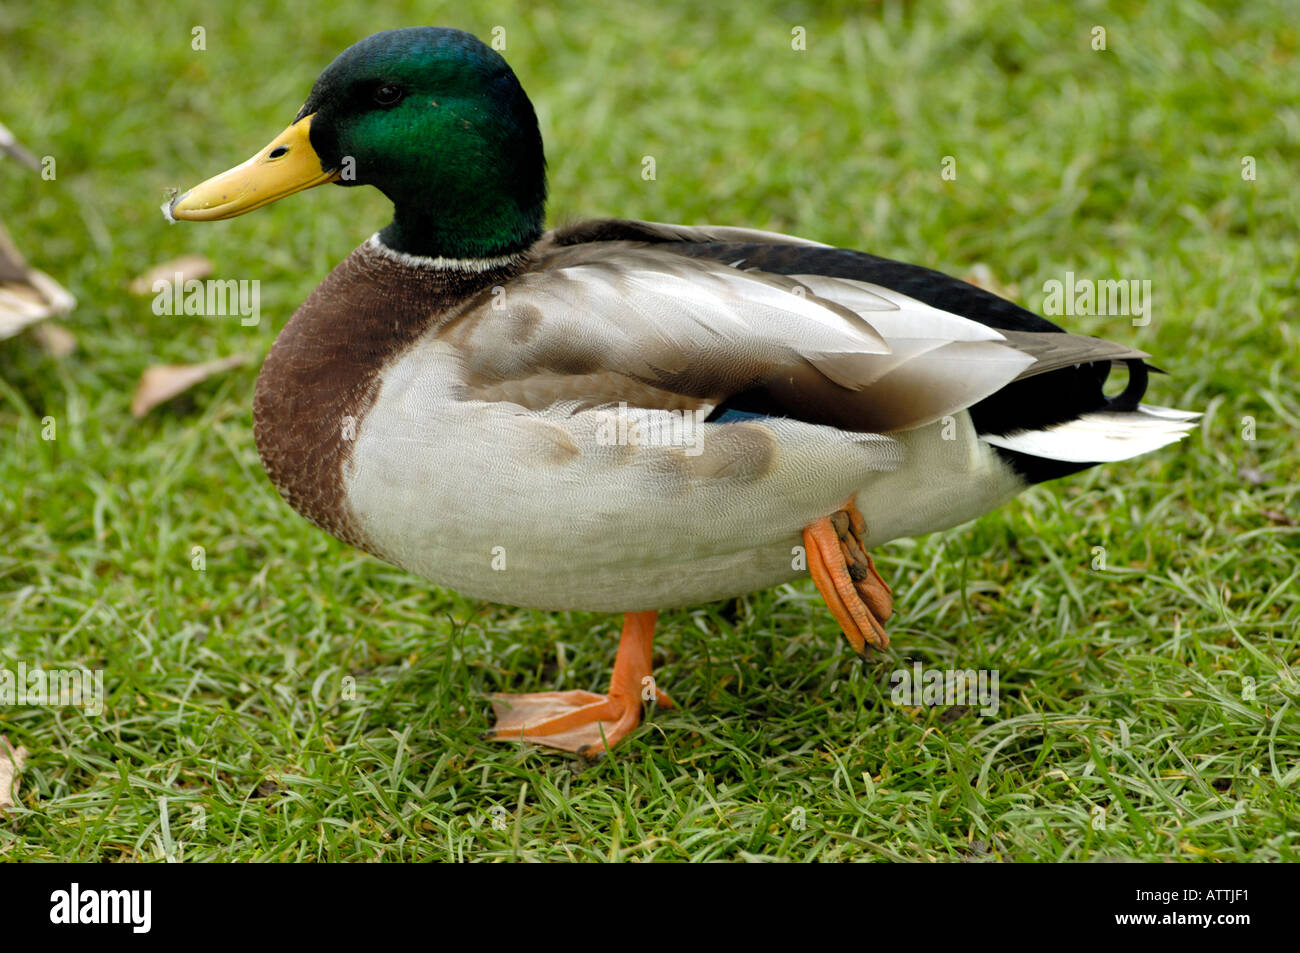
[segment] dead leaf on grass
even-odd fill
[[[0,734],[0,813],[15,806],[19,788],[19,776],[28,753],[24,746],[13,747],[6,736]]]
[[[131,413],[138,419],[144,417],[150,410],[188,390],[209,377],[249,363],[249,356],[241,354],[199,364],[187,365],[156,365],[147,369],[142,375],[131,404]]]
[[[155,288],[156,282],[163,281],[182,284],[191,279],[202,279],[211,274],[213,269],[211,262],[204,256],[196,254],[188,254],[158,264],[132,280],[127,287],[130,292],[139,295],[151,295],[159,293]]]

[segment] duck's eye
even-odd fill
[[[373,95],[374,101],[381,106],[390,106],[395,104],[400,101],[403,95],[403,91],[400,87],[393,85],[384,85],[377,88]]]

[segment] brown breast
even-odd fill
[[[341,540],[375,554],[376,548],[364,536],[345,498],[343,474],[365,414],[375,400],[383,369],[430,327],[455,315],[485,290],[508,279],[515,269],[507,267],[476,273],[439,270],[412,264],[367,242],[336,267],[297,310],[275,341],[257,380],[254,402],[254,435],[262,462],[273,484],[288,503],[308,520]]]

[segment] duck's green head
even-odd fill
[[[168,209],[175,219],[212,220],[234,217],[325,181],[347,186],[372,185],[384,192],[395,205],[394,222],[381,232],[381,240],[396,251],[449,258],[486,258],[510,254],[528,246],[542,233],[546,187],[543,148],[534,109],[511,69],[500,55],[468,33],[448,28],[415,27],[377,33],[348,48],[321,74],[293,123],[252,159],[176,197]]]

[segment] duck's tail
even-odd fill
[[[1150,452],[1180,440],[1194,428],[1198,413],[1139,403],[1133,410],[1109,409],[1086,413],[1074,419],[1042,429],[1017,431],[1004,435],[983,434],[982,439],[993,446],[1029,456],[1070,463],[1092,464],[1119,461]]]

